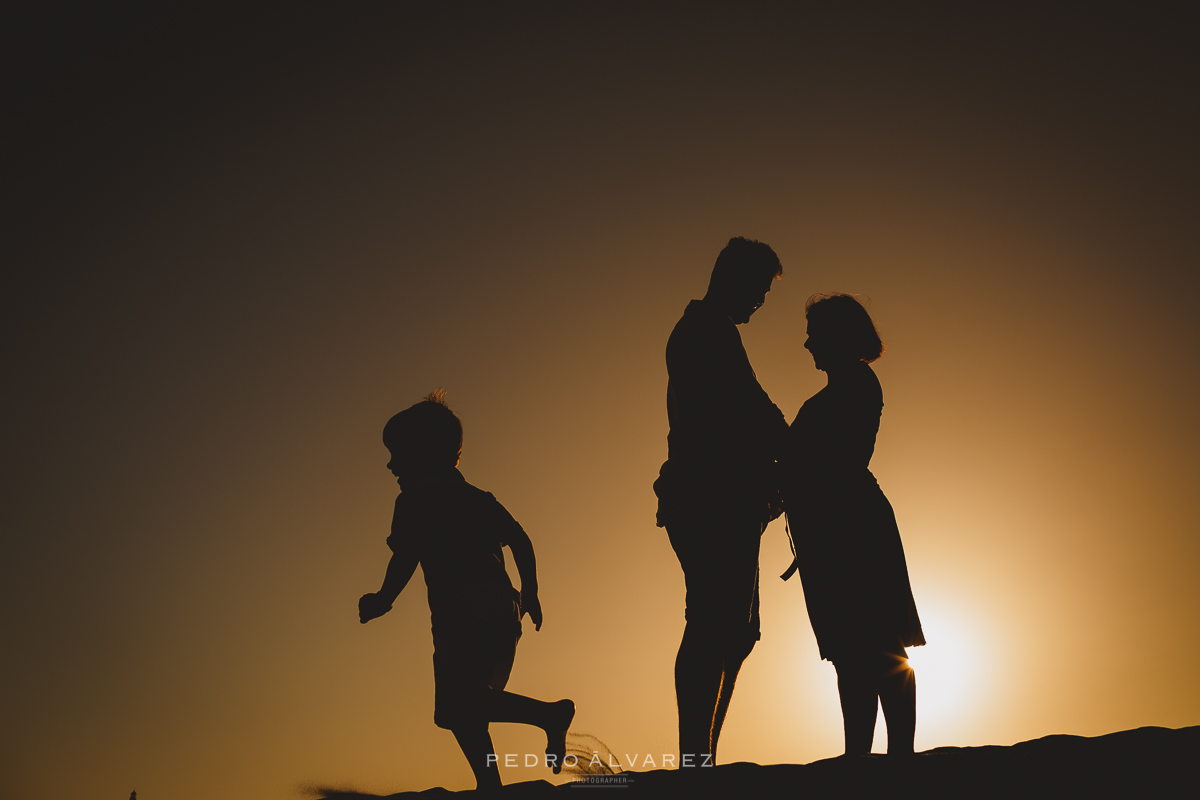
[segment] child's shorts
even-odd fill
[[[519,619],[513,625],[469,621],[442,626],[434,631],[435,723],[438,727],[452,730],[460,725],[486,723],[486,708],[489,692],[504,690],[514,663],[516,646],[521,634]]]

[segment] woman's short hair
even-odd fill
[[[444,390],[439,388],[417,403],[391,417],[385,426],[383,433],[384,444],[390,449],[403,449],[417,452],[436,461],[456,466],[460,460],[463,442],[463,429],[459,419],[446,403]]]
[[[833,337],[846,347],[853,356],[866,363],[870,363],[878,359],[886,349],[867,310],[854,295],[835,292],[824,294],[813,294],[806,303],[805,312],[807,320],[817,321],[828,329]]]

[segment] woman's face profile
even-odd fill
[[[855,359],[842,351],[846,348],[838,346],[841,344],[828,326],[809,319],[806,330],[807,336],[804,346],[812,355],[815,368],[822,371],[826,371],[840,362]]]
[[[820,335],[820,327],[809,320],[807,324],[806,333],[806,339],[803,346],[809,351],[813,358],[815,368],[819,370],[824,370],[822,355],[824,354],[824,343]]]

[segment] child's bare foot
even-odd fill
[[[504,789],[498,774],[481,779],[477,779],[476,791],[481,794],[489,795],[498,794]]]
[[[547,736],[546,757],[547,763],[553,763],[553,774],[560,774],[566,752],[566,734],[575,714],[575,706],[572,700],[564,699],[553,704],[554,708],[550,721],[544,728]]]

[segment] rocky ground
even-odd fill
[[[941,747],[906,758],[879,756],[828,759],[803,765],[736,763],[707,769],[635,771],[606,776],[581,776],[581,782],[554,786],[542,780],[506,786],[499,796],[506,798],[564,798],[579,795],[595,800],[633,798],[859,798],[900,796],[906,798],[986,798],[1073,797],[1112,798],[1200,797],[1200,726],[1179,729],[1147,727],[1095,737],[1054,735],[1009,746]],[[321,800],[369,800],[434,797],[456,793],[438,788],[422,792],[408,792],[384,796],[334,791],[320,792]]]

